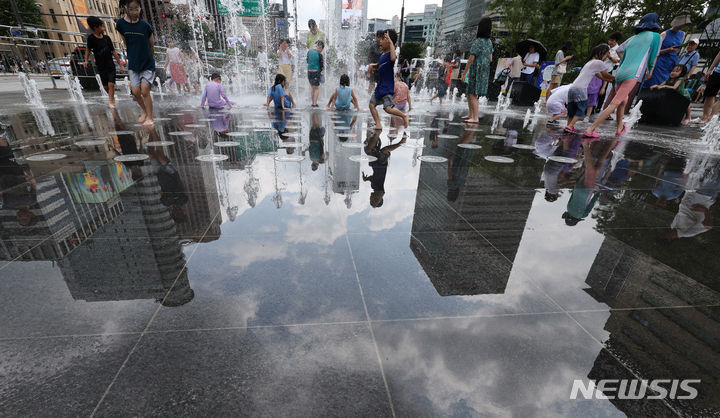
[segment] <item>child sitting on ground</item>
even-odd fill
[[[268,90],[267,100],[264,106],[267,107],[271,101],[273,101],[276,109],[283,109],[283,110],[294,107],[295,103],[290,93],[284,90],[287,84],[287,78],[282,74],[276,74],[274,85]]]
[[[227,105],[230,109],[233,103],[227,97],[221,84],[221,76],[217,73],[213,73],[211,76],[211,81],[206,84],[204,91],[202,95],[200,107],[205,107],[206,100],[210,109],[222,109]]]
[[[331,97],[327,105],[327,109],[331,110],[334,104],[335,110],[344,111],[350,110],[351,102],[359,112],[358,102],[350,85],[350,80],[348,74],[343,74],[340,78],[340,84],[336,89],[336,90]]]
[[[403,112],[407,113],[412,110],[411,97],[410,99],[409,89],[408,85],[403,81],[400,75],[396,75],[395,78],[394,88],[395,90],[393,100],[395,104],[395,108]]]
[[[673,89],[687,98],[691,100],[690,95],[685,87],[685,75],[687,70],[685,65],[678,64],[671,70],[669,78],[661,85],[655,85],[650,87],[651,90],[662,89]],[[689,105],[684,119],[683,124],[689,123],[690,119],[690,114],[691,110]]]

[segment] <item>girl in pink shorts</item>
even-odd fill
[[[624,52],[615,79],[616,84],[614,88],[615,95],[611,103],[596,119],[593,123],[584,133],[584,137],[595,138],[601,136],[595,130],[611,113],[616,112],[617,129],[616,136],[622,135],[627,131],[623,121],[624,111],[629,94],[635,86],[645,78],[650,78],[657,58],[661,40],[661,35],[653,31],[661,28],[658,22],[658,13],[649,13],[642,17],[638,25],[634,26],[636,35],[627,40],[618,48],[617,52]]]

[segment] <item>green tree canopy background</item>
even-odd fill
[[[626,39],[634,34],[632,26],[636,24],[645,13],[658,12],[660,25],[665,29],[669,28],[672,18],[684,10],[691,12],[693,24],[683,29],[688,33],[699,32],[698,27],[704,23],[703,15],[709,3],[705,0],[667,1],[663,0],[494,0],[489,5],[489,13],[503,16],[502,23],[510,35],[497,40],[499,49],[509,54],[520,40],[531,38],[541,41],[548,50],[548,60],[552,60],[555,53],[567,41],[573,41],[572,51],[564,51],[575,56],[574,65],[582,65],[587,61],[590,50],[597,44],[606,42],[610,33],[620,30]]]
[[[23,24],[27,26],[41,26],[42,22],[41,11],[34,0],[16,0],[16,2]],[[10,0],[0,0],[0,24],[5,25],[18,25]]]
[[[424,46],[422,43],[412,42],[406,42],[401,44],[400,51],[400,55],[403,59],[407,59],[409,61],[414,58],[418,58],[423,56],[425,51],[424,50]]]

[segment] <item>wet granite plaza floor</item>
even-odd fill
[[[546,126],[544,117],[525,119],[526,107],[495,114],[491,102],[478,126],[461,124],[462,104],[433,107],[417,102],[407,135],[386,117],[382,133],[368,132],[369,112],[338,113],[307,108],[278,115],[260,108],[261,96],[225,113],[194,109],[188,99],[157,96],[155,128],[138,126],[136,107],[125,98],[111,111],[95,96],[85,105],[51,102],[46,111],[8,104],[0,117],[5,129],[1,140],[0,281],[0,416],[543,416],[718,416],[720,412],[720,264],[716,198],[720,181],[718,162],[696,128],[637,127],[620,140],[608,136],[591,142]],[[570,399],[574,380],[585,383],[607,379],[699,379],[696,399],[682,399],[682,389],[655,400],[650,389],[642,399],[602,399]]]

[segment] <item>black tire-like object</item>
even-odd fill
[[[655,90],[645,89],[639,93],[638,98],[643,101],[641,108],[642,115],[640,121],[644,123],[658,125],[667,125],[680,126],[690,103],[690,100],[677,91],[669,89],[663,89]]]
[[[540,99],[541,90],[535,86],[523,81],[515,81],[512,86],[511,95],[512,104],[520,106],[531,106]]]

